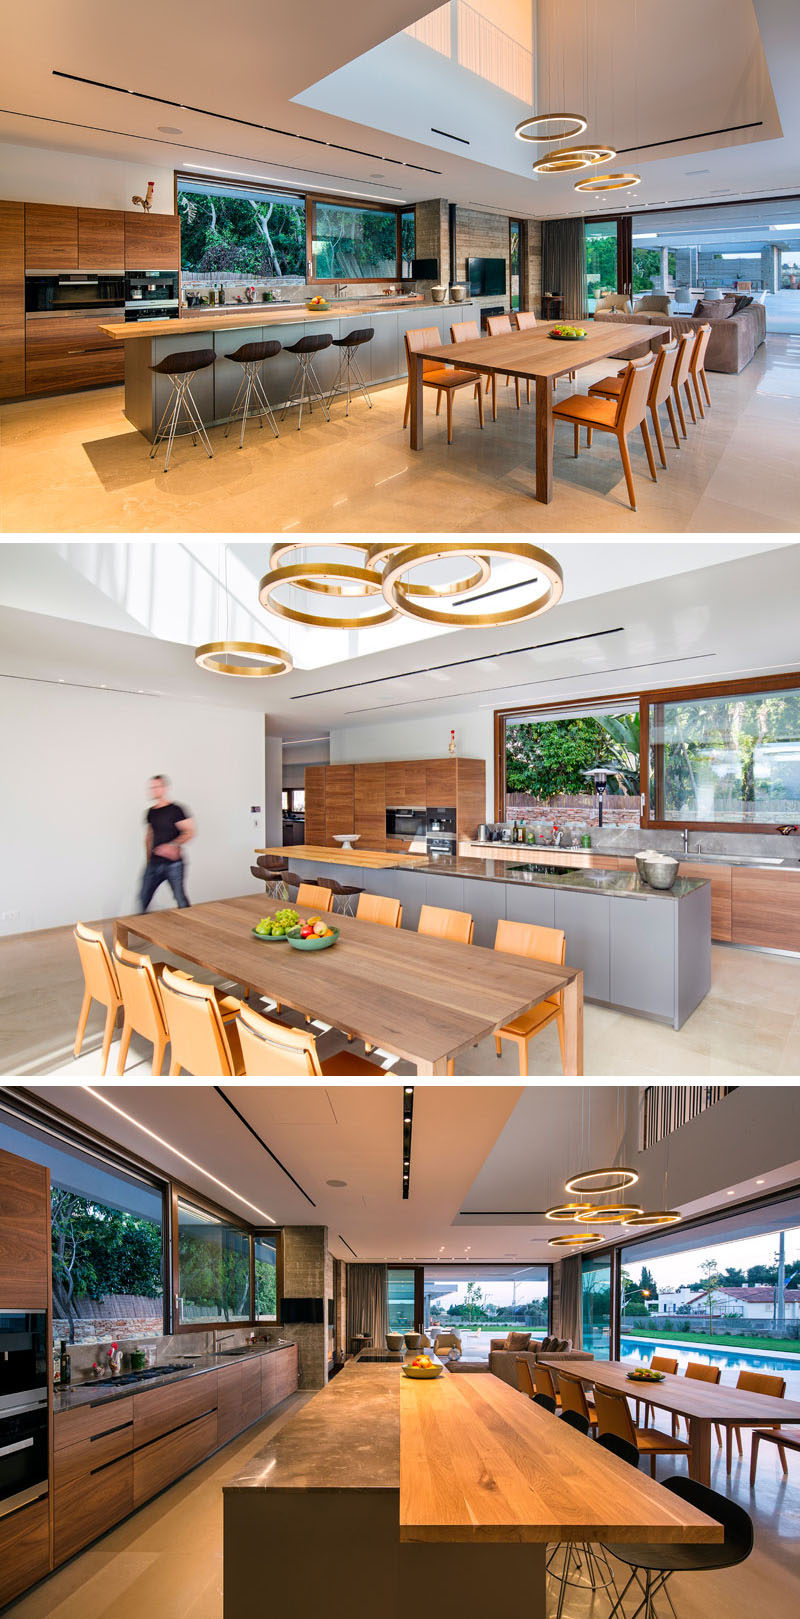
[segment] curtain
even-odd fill
[[[374,1346],[383,1347],[388,1326],[387,1266],[383,1265],[367,1264],[347,1264],[347,1338],[349,1346],[354,1336],[363,1333],[371,1333]]]
[[[563,319],[584,319],[587,315],[587,290],[584,222],[582,218],[542,221],[542,291],[563,296]]]
[[[583,1348],[582,1317],[582,1262],[580,1256],[572,1256],[562,1260],[560,1267],[560,1311],[559,1334],[561,1338],[572,1340],[573,1349]]]

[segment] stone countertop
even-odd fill
[[[677,900],[696,889],[707,885],[707,879],[677,878],[671,890],[658,890],[650,887],[633,872],[583,868],[572,871],[550,866],[549,871],[534,871],[529,874],[512,870],[514,862],[499,861],[470,857],[443,857],[421,860],[416,865],[402,869],[441,875],[502,882],[527,886],[544,886],[583,892],[632,897],[642,899],[654,897],[665,900]],[[521,866],[534,864],[526,851],[527,857],[520,860]]]
[[[223,1491],[289,1489],[398,1490],[400,1474],[400,1414],[398,1365],[350,1362],[326,1387],[318,1393],[246,1462],[241,1473],[223,1485]]]
[[[119,1379],[109,1375],[76,1383],[62,1390],[57,1385],[54,1389],[53,1408],[55,1415],[81,1406],[107,1402],[164,1387],[227,1365],[240,1364],[248,1359],[276,1352],[294,1346],[287,1341],[270,1344],[258,1344],[245,1353],[233,1355],[224,1353],[198,1355],[176,1371],[121,1384]]]
[[[735,854],[721,859],[722,851],[692,851],[688,853],[662,850],[661,853],[669,853],[681,863],[712,864],[724,868],[726,864],[775,871],[800,869],[800,859],[785,859],[779,860],[764,856],[746,856]],[[641,850],[634,851],[621,846],[602,848],[592,845],[589,849],[538,844],[517,846],[520,855],[527,859],[547,859],[548,854],[572,855],[584,857],[633,859]],[[468,839],[470,846],[476,849],[506,848],[514,852],[514,844],[475,839]]]
[[[400,295],[383,299],[331,301],[327,309],[309,309],[304,302],[282,305],[277,309],[267,304],[236,306],[227,305],[182,311],[177,319],[149,320],[100,324],[99,329],[116,340],[121,341],[169,336],[178,337],[197,332],[211,332],[241,325],[245,327],[264,327],[352,317],[356,315],[371,315],[413,306],[424,307],[421,295]]]

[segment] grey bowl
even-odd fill
[[[668,890],[672,888],[677,876],[679,864],[677,860],[671,858],[663,860],[644,862],[644,881],[652,888],[662,890]]]

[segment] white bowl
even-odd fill
[[[353,833],[347,834],[337,834],[333,835],[336,842],[340,844],[343,850],[351,849],[356,842],[359,841],[360,835]]]

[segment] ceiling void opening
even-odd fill
[[[483,0],[471,5],[464,0],[451,0],[403,30],[408,36],[525,103],[530,102],[533,91],[533,8],[516,8],[520,14],[513,19],[515,36],[498,27],[491,15],[493,8]]]

